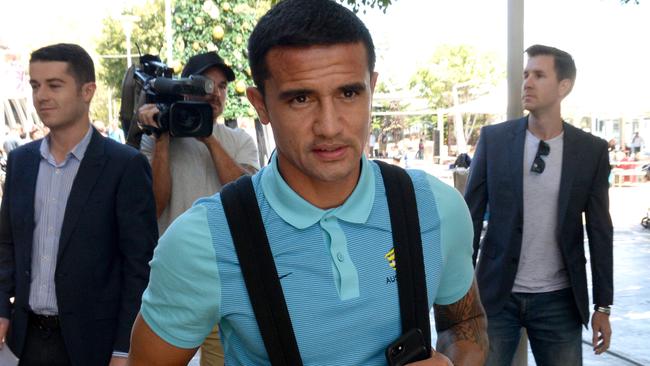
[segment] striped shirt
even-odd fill
[[[33,236],[31,283],[29,298],[29,304],[32,311],[38,314],[47,315],[54,315],[58,314],[54,277],[55,272],[61,232],[67,201],[81,162],[91,139],[93,129],[89,128],[82,140],[69,152],[61,163],[57,163],[54,157],[50,152],[50,139],[49,135],[42,140],[40,147],[41,157],[36,185],[34,209],[35,226]]]
[[[385,189],[379,167],[364,157],[357,187],[341,206],[323,210],[303,199],[282,179],[275,154],[270,164],[252,177],[256,196],[301,356],[304,365],[386,365],[384,350],[401,332],[398,290],[396,280],[392,232]],[[270,365],[246,288],[219,194],[200,200],[189,210],[177,218],[160,239],[151,262],[151,278],[142,298],[141,314],[153,332],[170,344],[180,348],[195,348],[201,344],[215,324],[219,324],[226,365]],[[473,230],[470,215],[462,196],[452,187],[421,171],[411,170],[419,217],[429,305],[454,303],[466,294],[472,282],[474,271],[471,262]]]

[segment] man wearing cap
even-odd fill
[[[153,173],[153,188],[155,197],[159,231],[162,235],[175,218],[188,209],[198,198],[212,195],[221,190],[222,186],[245,174],[252,174],[259,169],[257,148],[252,138],[241,129],[233,129],[221,124],[216,123],[217,117],[223,113],[226,100],[228,82],[235,80],[234,72],[215,51],[191,56],[182,72],[182,77],[193,75],[201,75],[214,81],[214,90],[212,94],[199,97],[193,95],[192,100],[203,101],[211,105],[215,121],[212,135],[206,137],[171,138],[168,132],[164,132],[159,135],[143,136],[141,144],[141,151],[151,162]],[[216,327],[201,348],[201,365],[223,365],[223,354]],[[154,104],[145,104],[137,111],[140,124],[158,127],[155,117],[159,111]]]

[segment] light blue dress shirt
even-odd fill
[[[92,136],[93,129],[89,128],[85,136],[67,155],[61,163],[57,163],[50,151],[50,140],[49,135],[42,140],[40,147],[41,160],[40,161],[35,193],[34,214],[35,225],[33,239],[31,273],[31,282],[29,298],[29,304],[32,311],[38,314],[47,315],[54,315],[58,314],[54,277],[56,266],[61,231],[68,199],[73,183]]]

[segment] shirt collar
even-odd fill
[[[66,155],[66,161],[70,156],[74,156],[77,160],[81,161],[83,158],[92,137],[93,130],[94,130],[92,126],[89,126],[88,130],[80,142]],[[48,134],[42,141],[40,145],[40,153],[42,157],[47,160],[52,157],[49,146],[50,144],[50,135]]]
[[[361,172],[357,185],[351,194],[341,206],[325,210],[318,208],[302,198],[285,182],[278,170],[277,154],[274,154],[268,167],[262,171],[261,187],[270,206],[284,221],[298,229],[304,229],[314,224],[325,216],[334,216],[345,221],[355,223],[366,223],[373,206],[375,194],[375,179],[373,169],[365,156],[361,158]]]

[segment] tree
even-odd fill
[[[404,104],[398,99],[389,99],[391,94],[401,92],[392,85],[390,79],[388,83],[379,80],[375,88],[375,97],[373,101],[373,114],[371,122],[371,133],[378,132],[377,137],[378,150],[381,156],[385,157],[387,152],[387,143],[391,140],[397,144],[404,136],[404,130],[410,126],[409,119],[405,116],[397,114],[391,114],[391,112],[399,112],[405,110],[409,106]],[[387,112],[387,114],[382,114],[382,112]]]
[[[505,77],[503,67],[499,66],[494,55],[481,53],[470,46],[462,45],[445,45],[436,49],[428,65],[418,69],[408,85],[429,101],[429,106],[434,109],[450,108],[475,99],[484,94],[492,88]],[[466,142],[477,124],[485,123],[487,116],[483,114],[467,114],[465,122],[458,112],[454,117],[454,136],[460,152],[466,152]]]
[[[253,84],[250,68],[248,66],[247,41],[257,21],[277,0],[268,1],[262,0],[209,0],[202,1],[191,0],[176,0],[174,11],[174,57],[179,60],[187,60],[191,55],[204,50],[211,50],[218,51],[228,65],[234,70],[236,78],[233,88],[228,88],[228,102],[224,111],[224,119],[232,119],[244,116],[251,117],[255,116],[255,111],[245,96],[246,87]],[[372,7],[377,6],[385,11],[386,7],[391,4],[391,0],[338,0],[342,3],[346,2],[353,7],[354,11],[358,11],[362,7]]]
[[[137,62],[140,51],[144,54],[148,53],[156,55],[163,54],[165,49],[164,38],[164,0],[147,0],[144,5],[124,10],[123,15],[137,18],[134,25],[131,40],[132,45],[133,63]],[[121,18],[109,17],[104,19],[104,25],[101,38],[98,43],[96,50],[101,57],[98,77],[109,87],[118,92],[115,97],[120,97],[121,82],[127,67],[126,53],[126,38]]]
[[[346,3],[350,6],[352,6],[354,13],[358,12],[362,8],[368,7],[373,8],[376,6],[385,13],[388,6],[392,4],[392,0],[339,0],[340,3]]]
[[[266,1],[242,0],[226,0],[216,3],[212,0],[201,1],[191,0],[177,0],[175,4],[173,15],[174,49],[174,57],[184,63],[191,56],[197,53],[205,51],[217,51],[227,64],[233,69],[235,76],[234,87],[228,88],[228,101],[223,115],[226,120],[245,116],[250,117],[255,116],[255,111],[245,97],[246,87],[253,84],[247,60],[247,41],[259,16],[268,10],[270,3]]]
[[[337,0],[341,3],[352,7],[352,10],[357,14],[361,9],[369,7],[373,8],[376,6],[385,13],[388,6],[392,4],[393,0]],[[274,4],[282,0],[271,0],[271,4]],[[627,0],[620,0],[625,1]]]
[[[109,102],[109,90],[101,79],[98,79],[96,85],[97,83],[97,88],[93,97],[92,102],[90,106],[90,111],[91,121],[100,120],[105,123],[110,122],[109,119],[110,114],[109,111],[109,105],[111,105],[111,102]]]
[[[98,68],[98,89],[91,108],[95,118],[108,122],[110,116],[117,117],[115,113],[118,111],[121,98],[121,83],[127,68],[126,49],[126,38],[121,17],[108,17],[103,20],[103,26],[102,35],[95,50],[100,56]],[[147,53],[156,55],[164,53],[164,25],[162,19],[164,19],[164,0],[149,0],[141,6],[129,8],[123,12],[123,16],[131,16],[136,19],[131,37],[133,62],[137,64],[140,51],[143,55]],[[108,111],[109,106],[113,106],[113,111]]]
[[[255,111],[245,97],[246,87],[253,84],[247,60],[247,41],[257,21],[277,0],[176,0],[171,2],[173,7],[173,60],[165,60],[178,74],[189,57],[200,52],[217,51],[235,73],[234,87],[228,88],[228,100],[224,112],[224,119],[232,119],[255,116]],[[126,39],[121,18],[108,17],[104,21],[104,29],[96,50],[101,56],[99,71],[99,79],[111,90],[108,94],[121,99],[121,85],[127,62],[123,56],[126,52]],[[127,9],[122,14],[137,17],[133,28],[132,44],[144,53],[159,55],[165,55],[164,30],[164,0],[148,0],[144,5]],[[377,7],[384,10],[394,0],[338,0],[352,6],[355,11],[365,7]],[[105,106],[98,106],[97,114],[108,115]],[[131,50],[137,63],[138,49]]]

